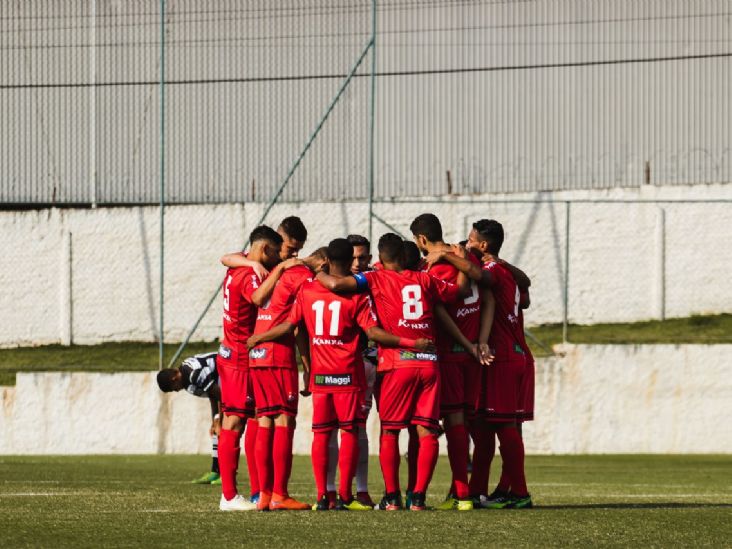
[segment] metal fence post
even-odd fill
[[[370,101],[370,122],[369,169],[369,182],[368,207],[369,211],[368,230],[368,238],[370,243],[372,241],[373,217],[374,172],[374,138],[375,116],[375,82],[376,60],[376,27],[377,21],[376,0],[372,0],[372,26],[371,49],[371,69],[370,82],[371,86]]]
[[[570,227],[570,207],[571,203],[569,201],[565,201],[565,242],[564,275],[563,310],[563,322],[562,337],[565,344],[568,342],[568,321],[569,299],[569,273]]]
[[[160,0],[161,17],[160,22],[161,46],[160,75],[160,186],[159,209],[160,237],[160,262],[159,269],[160,273],[159,288],[159,369],[163,370],[164,356],[164,221],[165,199],[165,78],[165,14],[166,4],[165,0]]]

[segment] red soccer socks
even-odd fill
[[[271,495],[273,487],[273,472],[272,445],[274,433],[274,429],[270,427],[265,427],[259,425],[257,432],[255,448],[255,457],[261,497],[266,496],[268,500]]]
[[[469,494],[472,496],[487,495],[488,491],[488,484],[490,469],[493,457],[495,453],[495,439],[494,432],[490,430],[484,425],[475,428],[472,434],[475,447],[473,457],[473,469],[469,484]]]
[[[380,439],[380,450],[379,455],[380,463],[385,484],[385,491],[390,494],[396,492],[400,492],[399,475],[399,464],[400,460],[398,438],[398,431],[382,431]]]
[[[515,426],[501,428],[496,431],[500,444],[500,450],[503,462],[503,465],[510,480],[511,492],[517,496],[524,496],[528,495],[528,490],[526,484],[524,465],[524,447],[522,438]]]
[[[359,454],[358,433],[353,431],[341,431],[341,442],[339,456],[339,469],[340,473],[339,486],[339,495],[343,501],[350,502],[353,496],[352,491],[352,484],[358,462]]]
[[[327,491],[327,481],[329,449],[328,446],[331,432],[314,432],[311,455],[314,476],[317,492],[317,500],[320,501]]]
[[[429,433],[419,438],[419,452],[417,460],[417,472],[416,481],[414,489],[415,493],[425,494],[432,477],[437,462],[439,450],[438,438],[437,434]]]
[[[417,463],[419,452],[419,438],[415,426],[410,426],[408,429],[408,442],[407,461],[408,471],[407,492],[414,492],[414,487],[416,483],[417,473]]]
[[[288,485],[292,464],[293,429],[289,427],[276,425],[274,429],[274,438],[272,448],[272,456],[274,468],[273,483],[272,493],[285,497],[288,497]]]
[[[459,424],[449,427],[445,432],[447,444],[448,455],[452,473],[452,483],[454,490],[453,495],[459,499],[465,499],[469,496],[467,464],[468,458],[468,435],[464,424]]]
[[[240,448],[239,441],[242,433],[233,430],[221,429],[219,437],[219,446],[218,450],[219,456],[219,465],[222,484],[222,492],[227,501],[237,496],[236,477],[240,452]]]

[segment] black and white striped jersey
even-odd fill
[[[204,397],[208,397],[210,388],[218,382],[218,375],[216,367],[216,361],[217,351],[211,353],[199,354],[184,360],[181,366],[181,370],[183,374],[183,380],[187,391],[194,396]]]

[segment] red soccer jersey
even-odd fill
[[[260,334],[285,321],[292,307],[298,291],[303,284],[313,278],[313,272],[302,264],[287,270],[283,273],[275,286],[270,299],[264,306],[259,308],[254,333]],[[294,336],[289,335],[276,341],[262,343],[249,351],[250,367],[268,367],[297,368],[294,346],[295,342]]]
[[[424,338],[435,339],[435,322],[433,312],[434,301],[453,302],[458,298],[458,286],[438,279],[426,273],[406,270],[399,272],[388,270],[381,270],[361,273],[356,276],[365,277],[374,300],[377,315],[384,329],[399,337],[413,339]],[[420,352],[410,349],[380,347],[378,370],[382,371],[405,367],[423,367],[438,366],[436,353]]]
[[[366,384],[360,340],[361,330],[365,331],[377,325],[376,316],[371,305],[370,298],[363,294],[338,295],[329,291],[316,281],[304,284],[298,293],[296,301],[289,314],[288,321],[293,324],[304,323],[309,335],[311,355],[311,365],[310,388],[312,392],[348,392],[367,388]]]
[[[248,352],[246,346],[247,339],[252,335],[256,321],[257,309],[252,302],[251,296],[259,286],[259,279],[250,267],[229,268],[224,278],[223,289],[223,345],[226,349],[221,350],[225,359],[229,358],[232,354],[237,357],[238,364],[244,368],[248,367]]]
[[[521,313],[519,305],[520,297],[520,291],[511,273],[501,264],[491,261],[483,265],[483,269],[490,272],[494,280],[492,288],[496,303],[495,314],[488,345],[495,351],[495,361],[508,361],[518,354],[528,356],[528,347],[525,341],[523,330],[523,323],[520,317]]]
[[[446,309],[455,323],[468,340],[475,343],[478,339],[481,319],[480,310],[481,304],[477,283],[471,282],[471,293],[468,297],[446,304]],[[460,363],[471,362],[475,360],[466,350],[445,331],[438,329],[437,342],[438,354],[441,361],[452,363]],[[428,271],[430,275],[456,285],[459,272],[455,267],[446,262],[436,264]],[[469,259],[480,267],[480,262],[470,253]]]

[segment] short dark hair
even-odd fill
[[[327,253],[327,247],[323,246],[318,248],[310,254],[310,256],[315,257],[316,257],[322,260],[326,260],[328,258]]]
[[[251,233],[249,239],[251,244],[257,241],[265,240],[270,242],[274,244],[282,244],[283,240],[281,236],[276,231],[266,225],[262,225],[255,228]]]
[[[173,391],[173,381],[176,374],[178,370],[173,368],[169,368],[160,370],[157,375],[157,382],[159,387],[161,391],[166,393]]]
[[[283,219],[279,226],[288,237],[301,242],[305,242],[307,239],[307,230],[300,218],[296,216],[290,216]]]
[[[344,267],[350,266],[350,265],[353,260],[353,246],[346,238],[336,238],[329,243],[326,249],[326,254],[329,261]]]
[[[403,245],[405,261],[404,262],[404,268],[408,270],[418,270],[421,260],[421,254],[419,249],[415,243],[411,241],[404,241]]]
[[[379,239],[378,246],[378,251],[383,260],[404,264],[404,242],[402,238],[393,233],[386,233]]]
[[[488,249],[491,254],[496,254],[500,252],[504,239],[504,231],[502,226],[498,221],[490,219],[481,219],[473,224],[473,229],[478,233],[480,237],[488,243]]]
[[[421,235],[426,237],[429,242],[442,242],[443,237],[441,224],[437,216],[431,213],[425,213],[416,217],[410,225],[410,229],[413,235],[417,236]]]
[[[365,236],[355,234],[347,235],[347,240],[353,247],[360,246],[365,246],[370,253],[370,242]]]

